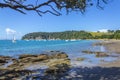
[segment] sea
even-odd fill
[[[82,50],[84,50],[93,49],[93,48],[92,44],[98,41],[96,40],[77,40],[73,41],[67,40],[18,40],[15,42],[10,41],[12,40],[0,40],[0,55],[9,56],[14,56],[22,54],[39,54],[45,51],[59,51],[66,52],[68,54],[72,54],[77,55],[75,54],[80,54]],[[95,50],[99,50],[100,52],[101,48],[94,47]]]
[[[7,56],[18,57],[19,55],[26,54],[41,54],[46,53],[52,51],[59,51],[67,53],[70,59],[71,59],[71,63],[72,65],[81,66],[79,65],[86,66],[95,66],[101,62],[99,61],[109,61],[107,62],[115,60],[115,58],[111,57],[106,57],[102,58],[104,57],[98,58],[94,56],[96,55],[92,54],[88,54],[82,53],[82,51],[87,50],[94,51],[107,52],[106,48],[103,46],[93,46],[94,43],[99,42],[99,40],[17,40],[14,42],[13,42],[10,40],[0,40],[0,55],[3,56]],[[78,58],[84,58],[86,59],[82,62],[79,62],[75,60]]]
[[[46,53],[44,54],[49,54],[49,52],[54,51],[59,51],[64,52],[69,56],[71,64],[70,68],[64,72],[56,73],[52,74],[52,73],[46,75],[45,73],[47,66],[32,65],[25,69],[31,70],[35,72],[34,74],[26,75],[28,76],[23,76],[21,80],[33,80],[33,78],[35,78],[34,80],[101,80],[101,76],[102,78],[105,77],[105,80],[107,76],[107,80],[118,80],[119,78],[119,76],[117,76],[119,73],[119,68],[106,68],[98,67],[98,65],[104,62],[109,62],[113,61],[117,59],[116,57],[96,57],[95,54],[88,54],[81,52],[85,50],[96,51],[104,52],[109,53],[107,52],[108,50],[103,46],[93,46],[94,43],[99,42],[101,41],[99,40],[17,40],[14,42],[11,41],[13,40],[0,40],[0,56],[10,56],[18,59],[19,55],[26,54],[41,54]],[[4,65],[4,67],[8,66],[14,62],[10,61]],[[84,60],[82,61],[76,60],[79,58],[84,58]],[[0,67],[2,67],[1,65]]]

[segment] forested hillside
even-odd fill
[[[108,32],[89,32],[85,31],[81,30],[83,31],[71,31],[57,32],[37,32],[29,33],[23,36],[22,39],[24,40],[25,39],[29,39],[27,40],[32,39],[38,39],[36,40],[41,39],[47,39],[45,40],[52,39],[60,39],[64,40],[69,39],[120,39],[120,30],[113,31],[111,30],[112,31],[108,30]]]
[[[22,39],[47,39],[45,40],[50,39],[63,39],[61,40],[68,39],[91,39],[92,37],[93,36],[89,33],[85,31],[66,31],[62,32],[36,32],[27,34],[22,37]]]

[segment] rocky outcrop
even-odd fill
[[[95,51],[86,50],[82,51],[82,53],[93,54],[97,55],[95,56],[98,57],[108,57],[109,55],[107,53],[103,52]]]
[[[96,53],[96,57],[108,57],[109,55],[107,53],[103,52],[96,52],[95,55]]]
[[[57,54],[53,52],[53,53],[49,55],[49,58],[52,59],[54,58],[59,59],[64,58],[68,58],[68,55],[66,53],[62,52],[57,52]]]
[[[76,61],[83,61],[87,58],[82,57],[80,58],[76,58]]]
[[[12,57],[6,56],[0,56],[0,66],[4,65],[4,64],[9,62],[9,61],[13,59]]]
[[[64,75],[70,68],[67,64],[61,63],[63,64],[58,64],[53,67],[51,67],[47,69],[46,68],[45,75],[46,76],[53,76],[58,77],[56,76]]]
[[[4,79],[4,80],[8,79],[12,79],[17,78],[17,79],[21,77],[22,76],[28,76],[30,74],[34,74],[34,72],[32,72],[33,70],[40,69],[42,65],[43,67],[46,66],[47,66],[47,68],[44,74],[47,75],[51,72],[51,74],[53,70],[53,73],[64,72],[70,67],[70,59],[69,59],[67,54],[63,52],[53,51],[52,52],[45,54],[40,54],[36,55],[30,54],[26,54],[20,55],[18,59],[10,59],[14,62],[12,64],[7,66],[7,68],[0,68],[0,79]],[[6,61],[7,60],[3,61],[5,60],[0,60],[0,61],[5,63]],[[32,66],[32,70],[31,68]]]
[[[23,79],[19,77],[21,77],[26,76],[32,73],[32,71],[28,70],[21,70],[7,69],[0,69],[0,80],[21,80]]]

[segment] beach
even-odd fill
[[[118,54],[117,57],[117,59],[115,61],[103,63],[104,64],[100,64],[100,66],[105,67],[120,67],[120,54],[119,56],[120,52],[120,40],[102,40],[101,42],[96,45],[101,45],[105,46],[106,50],[107,49],[110,54]]]
[[[56,47],[63,48],[68,50],[69,48],[69,53],[70,51],[74,51],[74,54],[72,52],[72,54],[60,51],[59,50],[55,51],[55,50],[43,52],[40,54],[19,54],[19,56],[9,56],[3,55],[5,56],[0,56],[0,79],[7,80],[33,80],[31,79],[38,80],[119,80],[120,78],[119,74],[120,72],[120,59],[119,48],[120,44],[119,43],[120,41],[118,40],[97,40],[99,41],[93,40],[79,40],[81,41],[67,42],[63,41],[59,41],[59,45],[58,46],[58,42],[55,41],[57,45],[57,47],[56,46],[51,46],[52,48]],[[32,43],[31,46],[34,42],[34,46],[36,46],[35,42],[36,44],[41,43],[37,41],[30,41],[29,43],[33,42]],[[30,47],[31,50],[34,51],[34,47]],[[52,45],[53,45],[54,40],[48,43],[52,43]],[[25,41],[23,42],[22,40],[22,43],[26,43],[28,46],[27,42]],[[15,53],[16,51],[17,44],[16,42]],[[75,52],[79,52],[80,53],[76,53],[75,55]],[[81,50],[79,51],[78,50],[81,48]],[[14,46],[13,48],[10,48],[13,50]],[[38,45],[37,49],[39,47]],[[68,48],[64,48],[67,47],[69,47]],[[105,50],[103,49],[104,47],[105,49]]]
[[[110,52],[114,52],[120,54],[120,40],[105,40],[104,39],[103,44]]]

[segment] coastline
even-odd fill
[[[3,67],[0,68],[0,79],[4,79],[2,80],[9,79],[20,79],[29,80],[33,79],[52,80],[56,79],[57,80],[70,80],[72,79],[77,80],[81,79],[82,80],[117,80],[119,79],[120,67],[120,56],[114,57],[118,59],[111,62],[106,61],[100,61],[102,62],[100,64],[93,66],[95,65],[91,65],[91,67],[87,66],[90,64],[86,63],[84,65],[86,66],[76,66],[75,64],[71,65],[72,58],[70,60],[68,54],[63,52],[57,51],[50,51],[51,54],[43,53],[45,54],[23,54],[18,57],[20,58],[14,58],[7,56],[1,56],[1,60],[0,60],[3,66]],[[114,53],[112,54],[116,54],[115,52],[113,53],[113,50],[111,49],[112,50],[108,50],[109,51],[108,53],[110,56],[106,55],[106,52],[92,51],[89,53],[83,53],[83,55],[87,55],[89,56],[96,55],[96,53],[100,53],[96,56],[97,59],[101,58],[101,60],[105,57],[105,58],[109,58],[111,59],[111,54]],[[117,44],[117,46],[120,46],[120,45],[116,43],[119,43],[119,41],[113,40],[100,40],[94,45],[97,46],[105,46],[107,50],[109,48],[109,47],[113,48],[113,46],[109,46],[109,45],[114,44],[115,48],[114,46],[115,49]],[[76,56],[75,61],[77,61],[77,64],[82,65],[82,62],[83,64],[85,60],[90,63],[93,61],[89,61],[90,60],[81,56],[80,56],[77,58]],[[97,60],[95,59],[92,60],[95,61]],[[115,72],[113,73],[111,75],[111,72]],[[100,55],[103,54],[105,55]],[[8,62],[11,61],[13,62]],[[75,63],[74,61],[73,63]],[[110,78],[109,76],[110,74]]]
[[[105,40],[101,40],[101,42],[97,43],[94,44],[100,46],[98,45],[103,46],[104,46],[109,54],[116,54],[117,59],[111,62],[104,62],[99,64],[100,67],[120,67],[120,47],[119,49],[120,45],[120,40],[111,39],[107,39]]]

